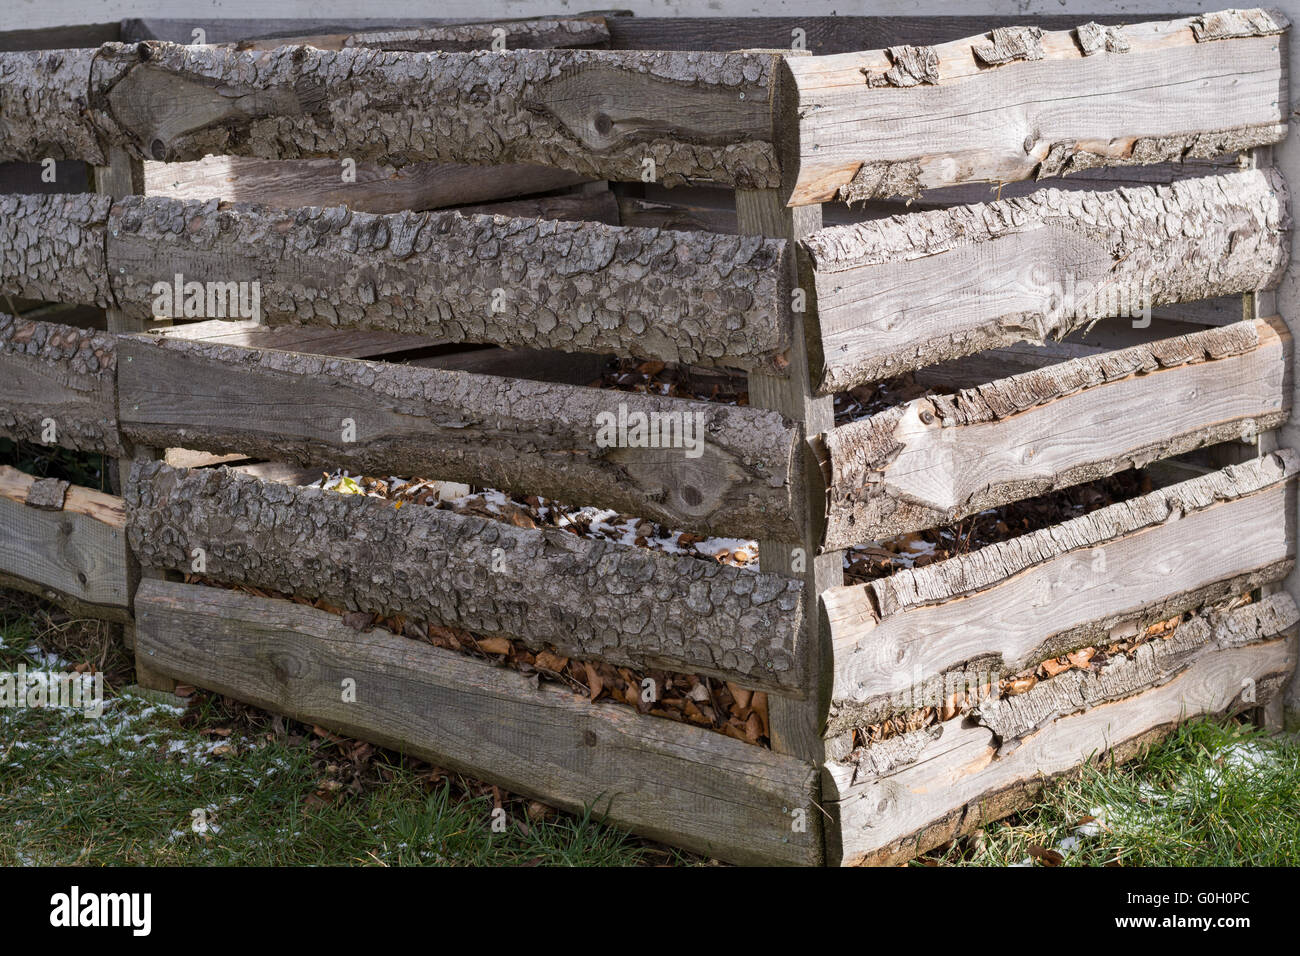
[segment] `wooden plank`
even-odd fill
[[[782,297],[782,307],[796,330],[790,355],[790,374],[785,378],[755,372],[748,377],[749,400],[752,406],[771,409],[797,424],[797,439],[793,468],[801,475],[802,500],[798,518],[785,534],[759,533],[760,567],[798,576],[804,584],[806,604],[814,608],[822,590],[843,584],[842,559],[838,553],[820,553],[817,544],[822,536],[826,500],[823,477],[807,439],[834,424],[833,399],[812,394],[805,344],[804,316],[791,310],[789,293]],[[812,613],[804,619],[805,632],[802,641],[807,657],[804,667],[814,691],[807,702],[773,699],[771,706],[771,738],[775,749],[797,755],[819,767],[824,761],[823,729],[828,701],[822,676],[830,665],[824,657],[821,616]],[[735,195],[737,229],[743,233],[793,240],[820,227],[820,207],[792,210],[785,206],[777,190],[739,191]],[[795,277],[792,270],[787,273],[785,289],[793,288]]]
[[[392,356],[429,349],[443,345],[443,340],[375,330],[344,330],[312,326],[268,326],[252,321],[214,319],[183,323],[155,331],[169,339],[206,342],[215,345],[276,349],[351,358],[371,358]]]
[[[783,370],[790,336],[785,310],[778,308],[788,251],[783,240],[624,228],[589,222],[565,223],[432,212],[377,216],[339,208],[291,210],[134,197],[115,203],[110,214],[108,264],[116,301],[127,314],[144,318],[154,313],[157,282],[258,282],[260,312],[267,325],[294,323],[387,330],[456,341],[622,354],[695,364]]]
[[[358,48],[410,52],[463,52],[496,50],[598,48],[608,48],[611,36],[604,18],[599,16],[576,16],[564,18],[488,21],[456,25],[442,25],[246,40],[237,44],[237,49],[268,50],[283,46],[306,45],[325,50],[338,50]]]
[[[781,159],[792,204],[919,195],[923,189],[977,181],[1002,182],[1057,175],[1096,166],[1164,162],[1189,156],[1209,157],[1282,140],[1288,113],[1284,17],[1253,10],[1245,34],[1221,39],[1208,34],[1204,16],[1110,28],[1045,31],[1035,27],[1013,27],[932,47],[902,47],[833,56],[792,58],[784,62],[781,125],[789,137]]]
[[[531,164],[508,164],[488,167],[457,164],[417,163],[397,168],[372,162],[356,162],[353,182],[343,181],[343,167],[339,159],[270,160],[235,156],[209,156],[192,162],[166,163],[149,161],[144,164],[147,195],[186,200],[221,199],[234,202],[252,202],[285,208],[344,205],[361,212],[390,213],[427,210],[472,203],[482,203],[558,189],[588,181],[586,177],[565,170]]]
[[[835,666],[829,734],[872,721],[926,698],[947,674],[969,668],[1006,675],[1110,635],[1122,635],[1202,604],[1241,593],[1286,575],[1295,556],[1293,479],[1300,462],[1292,451],[1279,451],[966,554],[861,585],[832,589],[821,596],[831,629]]]
[[[119,388],[124,434],[134,443],[250,456],[376,474],[418,475],[483,484],[578,504],[592,504],[686,528],[738,535],[787,533],[802,510],[802,487],[795,466],[799,435],[779,414],[759,409],[441,370],[163,338],[121,338]],[[656,429],[639,448],[632,430],[640,417]],[[615,430],[620,420],[629,423],[623,438]]]
[[[700,728],[642,715],[624,706],[591,703],[564,690],[540,687],[525,675],[379,629],[363,633],[346,626],[338,616],[301,605],[214,588],[145,581],[137,598],[138,643],[150,660],[171,676],[292,717],[384,745],[578,813],[590,806],[609,823],[736,864],[812,864],[820,862],[820,844],[810,831],[792,833],[793,807],[812,815],[814,769],[807,763]],[[356,702],[342,702],[338,687],[347,678],[356,682]]]
[[[613,193],[607,189],[596,192],[545,196],[457,207],[457,211],[463,215],[486,215],[559,221],[577,221],[598,222],[613,226],[620,225],[619,205]]]
[[[982,510],[1088,481],[1216,443],[1238,440],[1275,427],[1287,418],[1291,400],[1291,341],[1285,326],[1277,317],[1270,322],[1246,322],[1077,359],[961,391],[955,395],[920,398],[830,431],[823,437],[832,475],[825,547],[835,548],[949,523]]]
[[[1099,192],[1074,192],[1046,189],[1022,198],[900,216],[819,231],[797,244],[820,326],[820,388],[829,392],[997,346],[1062,336],[1105,316],[1140,313],[1149,306],[1247,292],[1276,285],[1285,270],[1290,231],[1284,183],[1275,170],[1252,170],[1158,186]]]
[[[640,181],[647,175],[668,186],[700,181],[765,189],[781,182],[773,139],[770,95],[777,54],[628,53],[582,50],[517,50],[504,53],[389,53],[366,49],[323,51],[307,47],[237,52],[223,47],[147,43],[107,45],[98,50],[0,54],[0,83],[13,92],[0,107],[0,159],[80,158],[99,163],[108,147],[128,148],[136,158],[183,162],[216,153],[275,159],[338,157],[395,165],[422,162],[471,164],[529,163],[559,167],[594,179]]]
[[[97,452],[116,457],[126,454],[117,424],[116,363],[115,339],[109,334],[0,314],[0,435],[19,441],[47,445],[52,444],[84,452]]]
[[[406,365],[536,381],[590,386],[599,381],[610,360],[609,356],[551,351],[505,349],[490,347],[455,352],[408,360]]]
[[[30,592],[65,606],[76,615],[119,621],[129,621],[125,512],[122,499],[78,486],[67,486],[60,510],[46,510],[26,503],[38,479],[7,466],[0,466],[0,585]]]
[[[194,547],[206,549],[206,575],[222,582],[247,584],[301,597],[324,598],[337,606],[463,628],[477,634],[514,636],[537,648],[549,644],[571,658],[606,660],[616,664],[705,674],[797,696],[806,692],[799,639],[805,607],[801,582],[780,574],[749,571],[704,560],[579,537],[561,530],[535,530],[423,506],[396,508],[386,500],[273,484],[222,469],[181,472],[156,462],[137,461],[127,492],[129,542],[142,564],[156,569],[189,570]]]
[[[838,818],[839,845],[828,845],[828,859],[846,864],[893,865],[1027,806],[1048,781],[1076,770],[1093,759],[1122,760],[1136,755],[1143,746],[1189,718],[1252,706],[1242,698],[1249,687],[1260,700],[1274,693],[1296,665],[1295,639],[1291,637],[1240,647],[1209,649],[1172,680],[1154,689],[1064,717],[1021,740],[1002,741],[990,728],[961,717],[941,725],[917,760],[887,774],[854,780],[855,765],[847,763],[831,764],[823,778],[829,806]]]

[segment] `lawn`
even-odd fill
[[[184,699],[128,690],[132,666],[109,625],[69,619],[56,609],[22,595],[0,591],[0,671],[93,669],[105,675],[107,698],[101,719],[66,710],[0,708],[0,865],[699,865],[708,861],[639,839],[600,822],[596,812],[573,816],[379,748],[282,719],[200,690]],[[1271,738],[1240,722],[1193,722],[1131,764],[1093,769],[1047,789],[1035,808],[926,856],[915,865],[1296,865],[1300,858],[1300,745],[1291,737]]]

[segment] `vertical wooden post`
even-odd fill
[[[817,554],[825,524],[825,492],[823,479],[810,440],[834,426],[833,397],[814,395],[811,383],[803,312],[793,311],[791,293],[799,286],[794,260],[791,254],[789,287],[784,305],[792,319],[793,336],[787,379],[763,373],[750,374],[747,381],[750,406],[773,409],[802,427],[805,488],[802,529],[797,541],[759,541],[761,569],[801,577],[805,583],[805,632],[802,636],[804,674],[808,675],[809,695],[805,701],[769,695],[771,746],[779,752],[797,756],[811,763],[820,773],[825,763],[824,725],[830,696],[831,662],[828,645],[829,636],[821,615],[819,595],[823,590],[843,583],[842,552]],[[821,227],[821,205],[786,207],[780,190],[737,190],[736,201],[739,233],[794,240]],[[812,825],[825,832],[821,807],[811,808]]]
[[[96,193],[117,197],[144,193],[143,163],[122,150],[114,148],[109,155],[109,165],[93,167],[93,186]],[[176,686],[174,681],[152,670],[137,652],[135,663],[137,684],[147,689],[170,691]],[[109,332],[124,333],[144,331],[148,326],[146,320],[130,318],[117,309],[109,307],[106,311],[107,328]],[[128,548],[128,586],[131,603],[142,574],[141,568]],[[131,459],[118,459],[114,468],[119,490],[124,490],[131,463]],[[123,625],[123,636],[128,649],[135,650],[134,623]],[[157,448],[132,448],[134,457],[160,457]]]

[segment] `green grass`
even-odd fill
[[[925,862],[964,865],[1010,865],[1044,858],[1040,848],[1062,854],[1061,866],[1294,866],[1300,863],[1300,743],[1292,736],[1271,737],[1251,726],[1234,721],[1199,720],[1183,726],[1139,760],[1117,766],[1089,767],[1077,778],[1049,787],[1035,807],[932,856]]]
[[[0,865],[692,865],[702,860],[644,841],[601,823],[597,814],[568,815],[357,741],[344,740],[214,695],[196,693],[184,707],[119,691],[133,676],[117,634],[96,622],[73,621],[33,599],[0,592],[0,672],[40,665],[43,654],[58,654],[55,670],[86,662],[107,675],[109,704],[102,720],[54,709],[0,709]],[[927,856],[921,863],[932,865],[1009,865],[1062,852],[1061,865],[1183,866],[1300,864],[1300,745],[1291,737],[1270,738],[1237,722],[1198,721],[1182,728],[1138,761],[1088,770],[1047,790],[1034,808]],[[505,809],[504,832],[493,830],[493,809]],[[208,827],[196,832],[194,810],[202,810]]]
[[[599,822],[591,813],[575,817],[532,805],[545,819],[529,820],[529,802],[358,742],[332,738],[215,696],[199,694],[184,708],[128,693],[110,696],[102,720],[56,709],[0,709],[0,865],[636,865],[691,861],[686,856],[652,845]],[[27,652],[49,629],[49,623],[0,610],[0,670],[40,666],[40,654]],[[61,649],[68,663],[103,656],[98,645],[81,655]],[[492,812],[499,798],[505,811],[504,832],[494,832]],[[194,810],[202,810],[207,831],[196,833]]]

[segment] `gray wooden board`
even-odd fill
[[[896,65],[909,47],[821,57],[797,57],[786,60],[784,80],[791,86],[778,124],[791,129],[791,142],[781,162],[793,203],[920,194],[921,189],[980,181],[1011,181],[1106,165],[1160,162],[1187,156],[1208,157],[1281,140],[1288,117],[1284,39],[1269,32],[1269,24],[1283,30],[1287,21],[1260,23],[1258,35],[1202,42],[1191,19],[1128,24],[1120,28],[1124,50],[1083,53],[1075,30],[1039,32],[1021,50],[999,62],[989,60],[990,40],[984,35],[919,49],[918,57],[932,60],[920,77]]]
[[[822,784],[838,824],[839,844],[827,846],[830,862],[894,864],[1024,807],[1044,783],[1110,751],[1120,758],[1133,755],[1137,747],[1124,745],[1193,717],[1251,705],[1242,699],[1250,689],[1261,700],[1295,668],[1295,643],[1293,638],[1206,653],[1172,681],[1145,692],[1062,718],[1002,751],[992,730],[959,717],[941,726],[943,732],[921,752],[922,759],[887,775],[853,782],[854,767],[846,764],[829,765]]]
[[[811,816],[815,770],[807,763],[700,728],[642,715],[629,707],[591,703],[562,689],[536,685],[534,678],[379,629],[363,632],[348,627],[335,615],[293,603],[214,588],[146,580],[137,597],[137,646],[153,667],[177,678],[313,724],[382,744],[576,812],[590,806],[609,823],[701,853],[740,864],[817,864],[821,849],[811,830],[795,832],[795,808]],[[355,680],[356,702],[342,702],[341,682]]]
[[[1283,451],[1170,486],[964,555],[860,585],[832,589],[821,595],[834,646],[835,671],[829,734],[919,705],[945,674],[971,668],[1002,676],[1113,634],[1122,635],[1213,600],[1233,596],[1285,576],[1295,556],[1294,487],[1297,459],[1291,451]]]
[[[966,389],[954,395],[915,399],[874,416],[833,429],[824,436],[832,481],[825,547],[834,548],[946,524],[991,507],[1031,497],[1212,444],[1252,437],[1285,421],[1290,404],[1290,336],[1279,318],[1273,322],[1244,322],[1116,351],[1102,352]]]
[[[129,599],[124,511],[120,498],[78,488],[70,489],[62,511],[42,510],[26,505],[26,494],[36,479],[3,465],[0,469],[0,576],[6,584],[27,590],[91,616],[125,621]]]
[[[798,433],[776,411],[455,371],[222,345],[165,337],[158,339],[122,338],[118,389],[125,432],[137,444],[249,455],[311,466],[346,467],[368,474],[420,475],[542,495],[568,503],[599,505],[684,528],[742,536],[758,531],[789,534],[803,508]],[[659,423],[656,436],[642,447],[604,427],[623,418],[634,422]]]
[[[1276,285],[1287,266],[1291,224],[1283,180],[1274,170],[1251,170],[1157,186],[1101,191],[1041,190],[1027,197],[902,215],[870,222],[824,229],[798,242],[802,280],[817,308],[821,390],[832,391],[1018,341],[1043,342],[1116,315],[1140,317],[1145,307],[1254,291]]]

